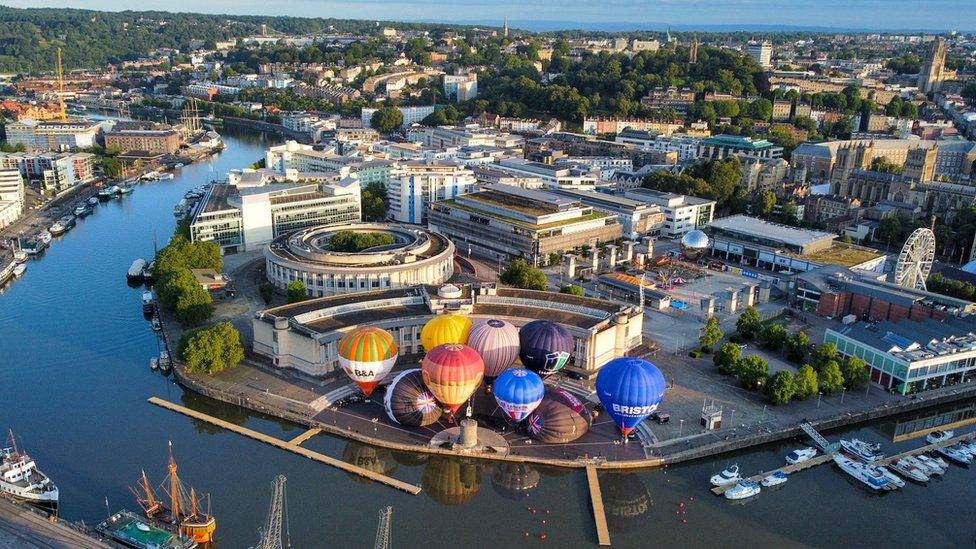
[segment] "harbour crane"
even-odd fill
[[[374,548],[377,549],[390,549],[391,545],[391,521],[393,507],[392,509],[391,505],[379,510],[379,517]]]
[[[59,114],[59,118],[62,122],[67,121],[67,113],[64,98],[64,82],[62,60],[62,51],[60,47],[57,48],[56,73],[56,77],[58,89]]]
[[[261,540],[257,549],[281,549],[285,547],[291,547],[287,515],[287,503],[285,490],[286,480],[285,475],[278,475],[272,482],[272,495],[265,524],[262,530]],[[283,517],[285,525],[285,538],[283,546],[282,533],[282,527]]]

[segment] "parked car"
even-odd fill
[[[657,411],[651,414],[650,418],[659,424],[664,424],[670,422],[670,414],[663,412]]]

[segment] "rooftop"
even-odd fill
[[[971,317],[953,318],[941,321],[931,319],[919,322],[907,320],[901,322],[859,323],[838,329],[828,328],[829,330],[855,340],[907,362],[913,362],[966,352],[976,352],[976,321]]]
[[[771,142],[764,139],[755,139],[734,135],[720,134],[703,139],[702,144],[707,145],[729,146],[756,150],[768,148],[776,146]]]
[[[877,258],[884,255],[872,249],[845,244],[835,242],[831,247],[805,254],[801,257],[817,263],[837,265],[847,267],[853,267]]]
[[[824,232],[797,228],[767,221],[761,219],[740,214],[713,220],[708,226],[716,229],[749,235],[759,236],[763,238],[782,242],[794,246],[803,247],[825,239],[835,239],[836,235]]]

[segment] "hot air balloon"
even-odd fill
[[[492,379],[500,375],[503,371],[511,366],[518,357],[520,348],[519,331],[515,326],[505,321],[496,319],[476,321],[469,333],[467,344],[476,350],[481,356],[485,364],[485,377]]]
[[[421,342],[425,350],[429,351],[440,345],[447,344],[466,344],[471,326],[471,321],[465,316],[450,314],[435,316],[423,326],[421,333]]]
[[[525,424],[530,435],[533,439],[547,443],[566,443],[574,441],[586,433],[590,424],[590,416],[589,411],[582,401],[563,389],[547,389],[544,398],[537,408],[526,418]]]
[[[472,499],[480,489],[481,480],[478,464],[452,458],[432,455],[422,474],[422,481],[424,492],[434,500],[445,505],[460,505]]]
[[[441,417],[441,409],[433,394],[424,384],[423,377],[420,369],[410,369],[397,374],[387,388],[384,397],[384,407],[390,419],[397,423],[413,427],[426,426],[436,422]]]
[[[498,377],[493,385],[492,391],[496,401],[509,418],[517,422],[521,421],[531,413],[541,402],[545,392],[545,387],[541,378],[535,373],[522,368],[506,370]]]
[[[501,495],[507,499],[518,500],[525,499],[537,488],[540,482],[540,475],[538,471],[523,463],[499,463],[495,465],[491,480],[493,488]]]
[[[382,379],[390,372],[398,357],[398,348],[392,336],[384,330],[376,327],[361,327],[350,332],[341,339],[338,345],[339,364],[349,377],[355,381],[365,395],[369,396]]]
[[[520,331],[520,358],[524,366],[544,377],[562,369],[569,359],[574,347],[573,337],[565,328],[558,324],[547,320],[537,320],[524,325]]]
[[[663,398],[665,390],[665,378],[657,367],[642,359],[631,357],[619,357],[611,360],[602,367],[597,376],[595,387],[601,402],[620,429],[621,433],[626,436],[642,421],[656,410]]]
[[[482,381],[484,373],[484,365],[480,356],[473,348],[460,344],[446,344],[435,347],[429,351],[422,361],[422,371],[424,384],[428,387],[440,403],[450,411],[452,417],[457,410],[472,394]]]

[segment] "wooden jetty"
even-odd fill
[[[604,506],[596,468],[593,464],[586,465],[586,473],[592,506],[597,531],[599,546],[611,546],[608,526],[605,514]]]
[[[760,473],[746,479],[751,481],[758,482],[767,476],[777,471],[785,473],[789,475],[816,466],[826,463],[831,462],[836,453],[832,452],[831,453],[821,454],[805,461]],[[714,487],[710,490],[717,495],[721,495],[728,490],[735,486],[735,483],[727,485]]]
[[[927,445],[895,455],[886,457],[875,462],[876,465],[888,465],[896,462],[905,457],[913,456],[955,444],[962,441],[970,440],[976,438],[976,434],[972,433],[961,435],[936,443]]]
[[[308,458],[337,468],[415,495],[421,493],[421,487],[392,478],[307,449],[290,441],[286,441],[251,430],[220,419],[152,396],[148,401],[152,404],[225,429],[247,437],[303,456]],[[302,442],[313,436],[306,432],[295,439],[309,435]]]
[[[299,446],[313,437],[318,434],[322,432],[322,429],[318,427],[312,427],[303,433],[297,436],[288,443],[290,444]]]

